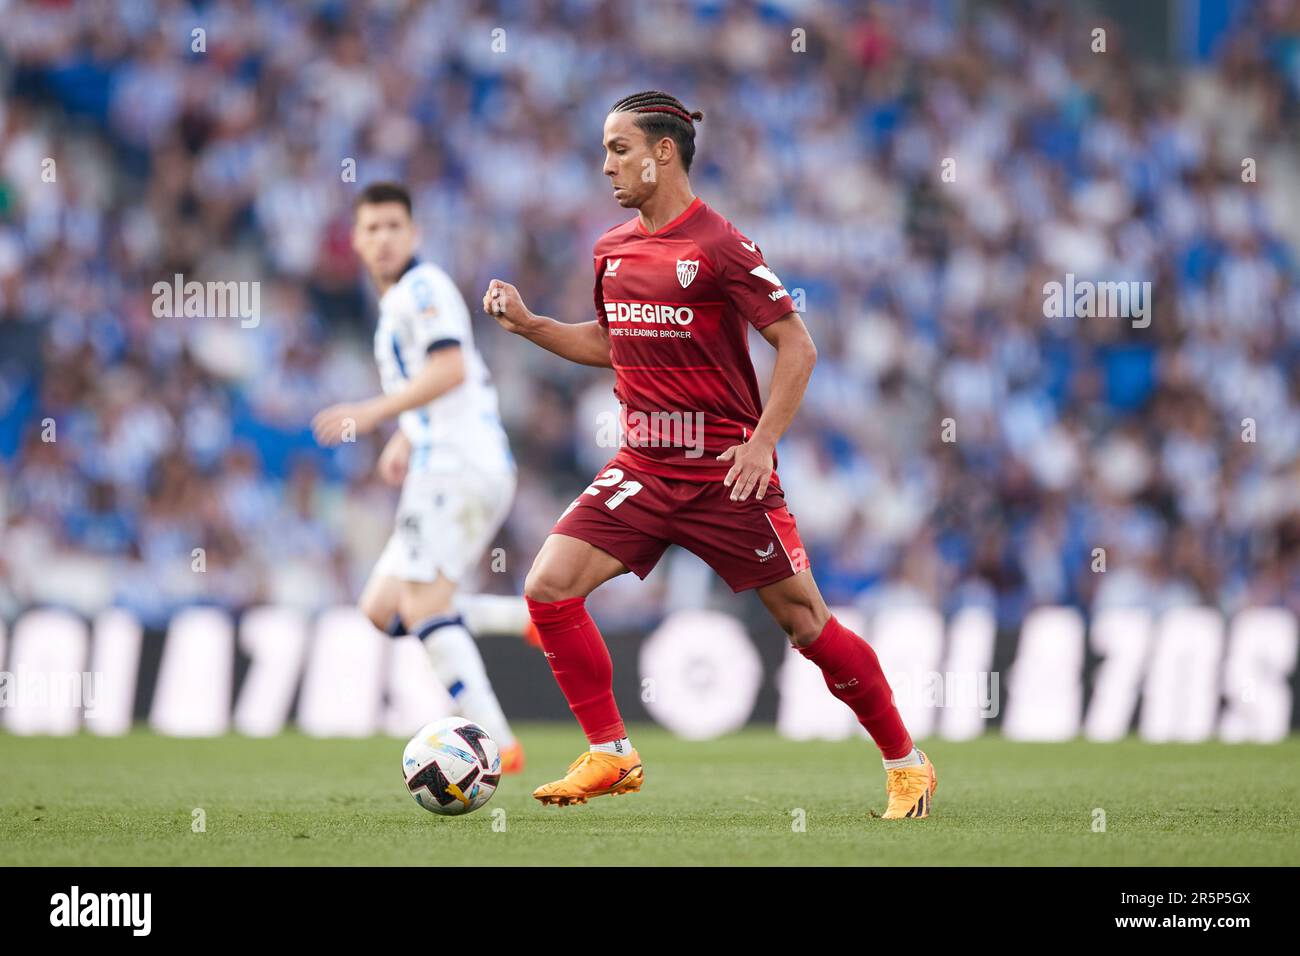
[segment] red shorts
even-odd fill
[[[583,540],[611,554],[644,580],[670,544],[677,544],[701,558],[736,592],[769,585],[809,568],[809,562],[774,472],[763,500],[755,500],[756,486],[745,501],[732,501],[721,479],[699,482],[660,477],[641,470],[616,456],[564,513],[551,531]]]

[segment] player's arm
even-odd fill
[[[530,313],[514,285],[493,279],[483,297],[483,309],[506,330],[519,335],[547,350],[578,364],[608,368],[612,368],[608,330],[597,321],[567,323]]]
[[[768,401],[752,436],[743,444],[732,446],[717,457],[732,464],[723,484],[732,489],[731,500],[745,500],[756,486],[756,499],[763,499],[770,480],[776,444],[789,426],[801,402],[817,357],[817,350],[801,318],[793,311],[761,329],[761,334],[777,350]]]
[[[337,445],[350,421],[354,434],[367,434],[384,421],[395,417],[407,410],[423,406],[463,383],[466,375],[464,359],[459,343],[446,343],[434,343],[422,367],[401,390],[359,402],[337,404],[322,411],[313,420],[313,431],[318,442],[323,445]]]
[[[399,427],[386,444],[379,457],[376,469],[382,480],[393,486],[400,486],[405,478],[409,464],[412,448],[411,441]]]

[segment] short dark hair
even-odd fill
[[[624,98],[615,103],[610,112],[633,112],[638,114],[634,121],[635,125],[644,132],[649,141],[654,142],[665,136],[672,138],[677,147],[685,171],[689,173],[695,151],[695,122],[704,120],[703,111],[688,111],[679,99],[661,91],[645,91]]]
[[[403,205],[409,215],[413,216],[413,208],[409,191],[403,185],[393,182],[376,182],[367,186],[357,197],[354,203],[354,212],[363,205],[397,202]]]

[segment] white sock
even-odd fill
[[[909,755],[904,757],[891,760],[884,758],[883,762],[885,769],[896,769],[901,767],[916,766],[920,766],[924,765],[925,761],[918,750],[914,747]]]
[[[509,747],[515,739],[489,680],[480,654],[473,638],[459,615],[454,613],[429,619],[414,628],[433,664],[435,671],[453,699],[458,713],[480,725],[501,748]]]
[[[629,738],[625,737],[620,739],[603,743],[591,745],[589,749],[593,751],[615,754],[621,756],[631,755],[632,749]]]
[[[523,597],[486,594],[462,594],[457,597],[457,605],[463,617],[465,625],[472,634],[503,634],[522,636],[531,620]]]

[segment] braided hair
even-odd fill
[[[662,91],[647,91],[628,96],[615,103],[609,112],[632,112],[638,114],[634,122],[652,143],[665,136],[672,138],[676,145],[682,161],[684,170],[689,173],[695,150],[695,135],[694,122],[703,121],[704,115],[702,111],[688,111],[678,99]]]

